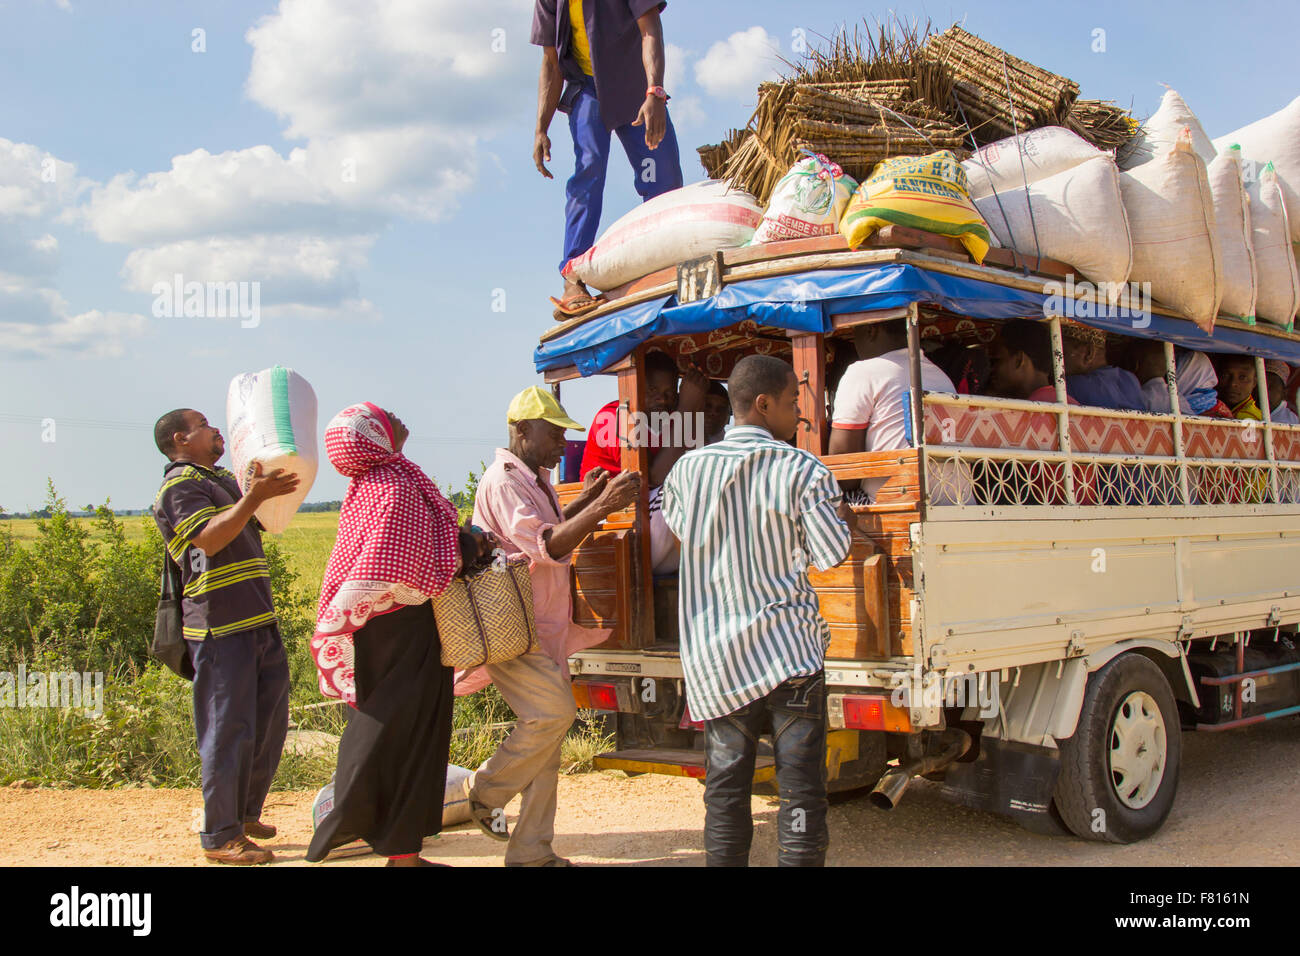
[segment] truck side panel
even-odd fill
[[[922,585],[924,654],[930,664],[957,672],[978,671],[1079,656],[1120,639],[1148,637],[1168,640],[1215,635],[1300,621],[1300,590],[1294,570],[1300,557],[1300,515],[1227,514],[1223,507],[1201,517],[1120,517],[1103,519],[941,520],[944,509],[936,507],[920,528],[914,557]]]

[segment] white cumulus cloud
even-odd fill
[[[285,122],[285,137],[303,142],[285,154],[268,144],[216,153],[201,149],[173,158],[169,169],[141,175],[126,173],[95,189],[83,212],[83,222],[102,240],[135,246],[122,270],[130,289],[148,289],[157,275],[178,272],[199,281],[257,281],[282,306],[301,306],[294,314],[319,315],[373,309],[360,292],[358,275],[365,270],[375,235],[395,217],[434,222],[453,216],[478,179],[480,142],[509,119],[534,81],[537,57],[526,41],[532,5],[526,0],[383,0],[365,5],[343,0],[283,0],[275,12],[260,19],[245,35],[253,51],[246,93]]]
[[[57,289],[60,260],[59,241],[48,229],[65,220],[75,211],[75,205],[92,184],[77,175],[75,166],[31,144],[18,143],[0,137],[0,350],[9,359],[46,357],[61,354],[120,355],[123,338],[141,331],[143,320],[140,316],[96,310],[77,312]]]
[[[706,92],[717,97],[744,97],[747,102],[753,100],[757,85],[762,81],[776,78],[782,66],[780,43],[761,26],[755,26],[732,34],[727,39],[713,44],[694,67],[695,79]]]

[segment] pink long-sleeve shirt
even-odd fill
[[[563,513],[547,472],[536,473],[507,449],[497,448],[494,461],[479,480],[472,522],[495,535],[508,555],[526,554],[529,558],[538,638],[542,650],[566,670],[569,655],[606,640],[610,629],[587,628],[573,623],[570,573],[571,553],[558,559],[548,553],[544,534],[563,521]],[[455,694],[470,694],[492,682],[484,667],[456,674]]]

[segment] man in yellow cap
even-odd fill
[[[509,448],[500,448],[478,484],[473,523],[495,535],[508,555],[525,554],[529,557],[539,648],[514,659],[457,675],[456,694],[470,693],[494,681],[518,718],[515,728],[483,766],[465,782],[473,819],[488,836],[507,841],[506,866],[564,866],[570,863],[552,851],[561,743],[576,716],[566,659],[574,652],[607,639],[609,630],[584,628],[573,623],[569,574],[572,552],[609,514],[627,507],[638,496],[640,473],[628,470],[613,477],[599,468],[586,475],[582,494],[562,509],[548,475],[564,455],[566,429],[583,430],[548,391],[534,385],[514,397],[507,412]],[[507,825],[503,808],[520,792],[524,798],[512,831]]]

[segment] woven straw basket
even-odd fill
[[[510,660],[527,652],[537,645],[534,605],[527,556],[520,555],[506,562],[505,571],[491,567],[467,577],[454,579],[442,593],[434,596],[432,602],[441,643],[441,658],[444,666],[463,669]]]

